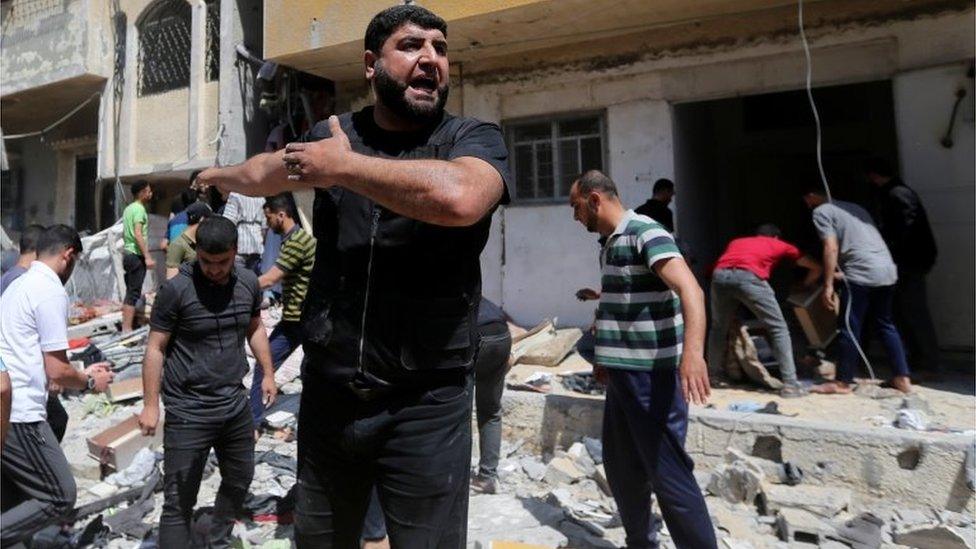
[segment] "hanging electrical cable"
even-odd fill
[[[812,91],[812,61],[809,43],[805,31],[804,19],[803,0],[798,0],[798,26],[806,61],[806,76],[805,87],[808,100],[814,119],[816,131],[816,158],[820,176],[828,201],[833,202],[831,191],[823,164],[822,143],[822,125],[819,113]],[[848,295],[844,313],[845,326],[848,334],[868,370],[871,380],[877,379],[872,366],[851,328],[850,320],[851,310],[851,288],[846,276],[841,278],[844,283]]]

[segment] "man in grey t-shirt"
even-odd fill
[[[820,187],[810,187],[803,194],[804,202],[813,210],[813,223],[823,243],[824,288],[823,297],[828,307],[840,313],[841,338],[837,380],[814,387],[812,392],[829,393],[849,393],[860,355],[856,347],[869,311],[874,319],[878,335],[885,347],[894,374],[888,385],[906,393],[911,391],[908,365],[900,336],[892,318],[892,306],[897,270],[887,247],[867,211],[855,204],[837,200],[829,201]],[[839,278],[838,271],[846,280],[840,303],[837,302],[834,283]]]

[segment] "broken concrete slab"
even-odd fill
[[[523,470],[528,477],[533,480],[538,481],[543,479],[547,470],[547,466],[533,456],[525,456],[520,459],[520,464]]]
[[[555,485],[572,483],[586,476],[568,457],[554,457],[548,464],[544,478],[549,483]]]
[[[707,488],[708,493],[722,498],[731,503],[737,503],[744,502],[751,503],[761,491],[764,478],[764,472],[755,462],[749,459],[740,459],[733,454],[727,458],[735,461],[718,466],[711,474]]]
[[[893,532],[892,536],[895,543],[912,547],[931,549],[973,549],[974,543],[972,539],[968,539],[955,529],[947,525],[939,524],[911,527],[905,530]]]
[[[781,540],[788,542],[799,542],[819,544],[828,533],[833,533],[834,528],[817,514],[798,509],[784,508],[777,513],[777,531]]]
[[[792,486],[768,484],[764,484],[762,489],[763,493],[761,498],[764,514],[773,514],[780,509],[787,508],[799,509],[814,513],[824,518],[832,518],[850,507],[852,499],[852,493],[849,489],[814,486]]]
[[[604,465],[601,464],[596,466],[592,477],[605,495],[612,496],[611,488],[607,479]]]

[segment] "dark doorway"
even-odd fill
[[[97,232],[95,204],[95,186],[97,175],[97,157],[92,155],[87,157],[76,157],[75,176],[75,226],[78,231],[92,233]]]
[[[678,234],[687,243],[696,273],[701,277],[722,251],[730,239],[750,233],[759,223],[770,222],[780,226],[784,237],[819,258],[819,244],[810,220],[810,214],[798,194],[807,181],[819,181],[815,150],[815,127],[805,90],[791,91],[674,105],[674,120]],[[869,205],[871,191],[860,175],[860,165],[868,156],[883,156],[898,166],[891,81],[874,82],[818,88],[813,91],[823,125],[823,158],[833,197]],[[772,283],[783,290],[782,275]]]

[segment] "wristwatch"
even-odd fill
[[[86,374],[86,390],[90,392],[94,390],[96,386],[96,381],[94,377],[89,374]]]

